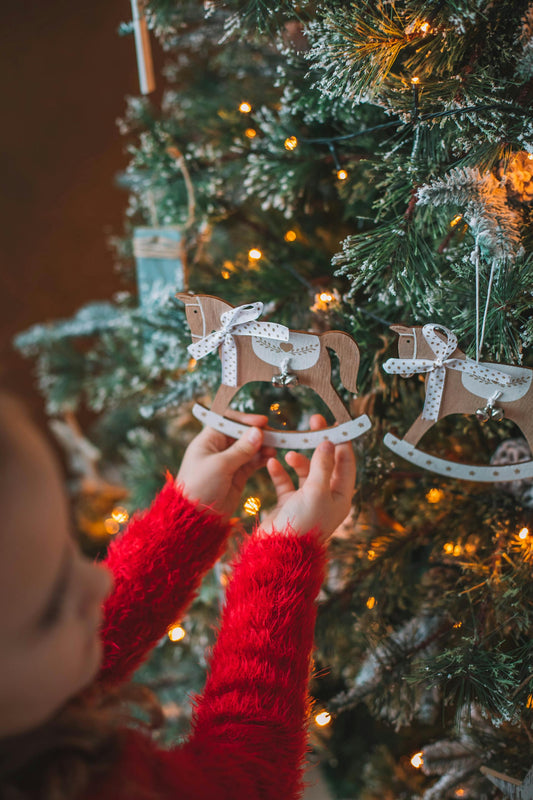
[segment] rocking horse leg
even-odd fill
[[[404,436],[402,439],[415,447],[427,430],[433,426],[434,422],[433,420],[428,420],[418,417]]]
[[[351,420],[351,417],[337,393],[330,384],[325,386],[313,387],[318,394],[334,415],[336,421],[340,424]]]
[[[221,384],[216,394],[211,407],[212,412],[223,416],[233,397],[237,392],[239,388],[238,386],[234,387]]]

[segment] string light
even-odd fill
[[[443,549],[446,554],[453,554],[454,548],[454,547],[453,543],[449,542],[448,542],[444,544]]]
[[[374,560],[376,557],[376,553],[373,549],[369,549],[367,553],[367,558],[370,560]]]
[[[251,104],[250,103],[246,101],[242,101],[239,106],[239,111],[244,114],[247,114],[251,112],[252,108]]]
[[[111,517],[108,517],[104,522],[104,527],[106,531],[109,535],[113,535],[119,532],[120,528],[119,522]]]
[[[424,762],[423,756],[423,752],[419,751],[412,756],[410,760],[412,766],[418,769],[422,767]]]
[[[297,236],[296,232],[293,230],[288,230],[284,235],[284,240],[288,242],[292,242],[296,240]]]
[[[372,596],[367,599],[366,604],[367,608],[370,610],[374,608],[376,604],[376,598]]]
[[[331,722],[331,717],[330,713],[326,711],[323,711],[317,714],[316,714],[314,718],[315,722],[319,727],[323,727],[329,725]]]
[[[129,518],[129,513],[124,507],[118,506],[112,511],[111,516],[114,520],[120,524],[127,522]]]
[[[224,280],[226,280],[230,279],[231,275],[231,273],[227,270],[222,270],[221,273],[221,275]]]
[[[521,540],[525,540],[529,535],[529,529],[526,527],[524,527],[519,531],[518,536]]]
[[[463,218],[462,214],[457,214],[450,222],[450,227],[455,227]]]
[[[270,410],[273,412],[279,412],[280,408],[280,404],[276,402],[277,403],[272,403],[270,406]]]
[[[425,21],[419,25],[419,30],[425,35],[430,30],[431,26],[429,22]]]
[[[420,82],[420,78],[415,76],[414,75],[411,79],[411,84],[415,86],[419,84]]]
[[[259,511],[261,507],[261,502],[260,498],[251,496],[246,499],[243,505],[244,510],[247,514],[251,516],[256,515]]]
[[[261,259],[262,255],[262,253],[259,249],[255,248],[251,248],[248,253],[249,259],[253,260],[257,260]]]
[[[296,136],[293,135],[285,139],[284,146],[286,150],[290,151],[294,150],[297,146],[298,144],[298,140]]]
[[[168,636],[171,641],[176,642],[181,641],[186,636],[186,632],[184,628],[179,624],[177,624],[168,629]]]
[[[458,629],[462,627],[462,622],[460,621],[453,623],[453,628],[456,629]]]
[[[528,159],[531,160],[533,160],[533,153],[529,153],[528,155]]]
[[[347,171],[343,169],[339,169],[337,172],[337,178],[342,181],[347,179],[348,175]]]
[[[197,363],[196,359],[195,359],[191,357],[189,360],[187,368],[187,371],[190,372],[194,371],[195,368]]]
[[[257,131],[255,129],[251,128],[247,128],[245,131],[245,136],[250,139],[253,139],[257,135]]]
[[[426,496],[426,500],[431,504],[437,504],[443,499],[444,495],[444,491],[438,488],[433,487],[427,492]]]
[[[455,791],[455,795],[458,797],[463,797],[465,794],[465,789],[461,788],[459,788]]]

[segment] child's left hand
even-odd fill
[[[229,517],[235,512],[247,480],[258,469],[264,466],[276,450],[262,447],[263,433],[261,429],[268,422],[265,415],[233,413],[239,422],[252,426],[240,439],[235,440],[209,427],[205,427],[188,446],[175,482],[183,487],[183,492],[189,499]]]

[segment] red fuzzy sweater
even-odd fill
[[[312,532],[300,537],[292,533],[263,536],[260,531],[246,542],[234,567],[205,691],[195,702],[191,736],[184,745],[165,750],[137,730],[129,732],[123,755],[110,777],[90,792],[90,800],[131,800],[139,789],[139,796],[176,800],[290,800],[300,796],[302,767],[306,749],[307,690],[315,617],[315,600],[324,576],[325,550]],[[195,594],[202,577],[220,555],[229,531],[216,515],[202,512],[175,488],[170,478],[148,511],[134,517],[124,535],[112,543],[106,560],[115,577],[115,590],[106,603],[103,637],[105,654],[100,680],[110,686],[128,678],[171,624],[181,616]]]

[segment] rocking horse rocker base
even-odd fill
[[[264,446],[296,450],[314,449],[321,441],[328,440],[335,444],[355,439],[371,429],[371,421],[367,415],[362,415],[356,418],[332,427],[316,431],[292,431],[276,430],[269,428],[264,428]],[[193,415],[202,423],[219,431],[233,438],[239,438],[249,427],[216,413],[196,403],[192,410]]]
[[[533,477],[533,461],[522,462],[505,465],[492,466],[474,465],[463,464],[436,457],[418,449],[408,442],[400,439],[389,433],[384,438],[384,443],[391,451],[417,466],[440,475],[478,482],[502,482],[513,481]]]

